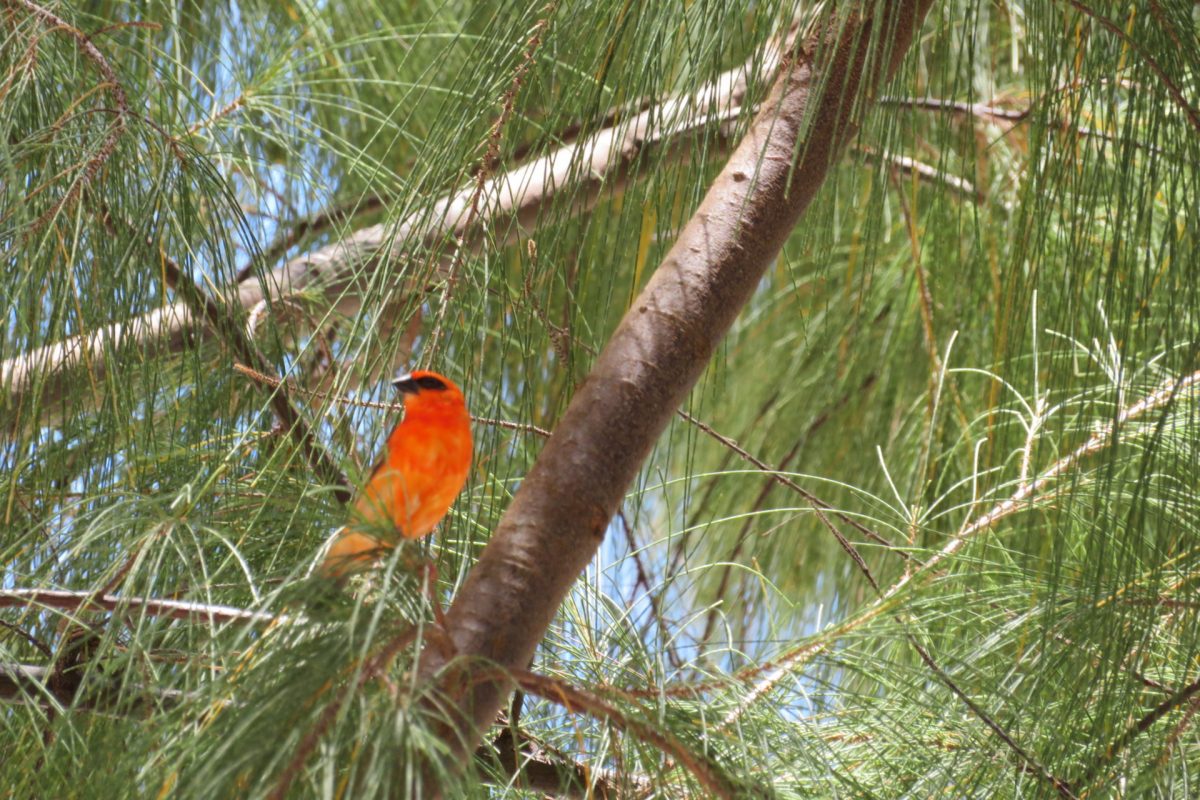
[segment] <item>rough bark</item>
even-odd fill
[[[624,494],[654,444],[707,365],[716,348],[856,131],[856,119],[885,79],[894,75],[932,0],[884,0],[842,17],[807,40],[803,50],[787,60],[753,125],[606,346],[514,498],[446,616],[449,634],[464,664],[478,658],[511,669],[525,669],[569,589],[593,557]],[[449,677],[463,673],[456,668],[444,674],[442,687],[456,700],[459,717],[450,720],[447,741],[463,755],[477,744],[494,719],[511,684],[469,676],[456,685]],[[428,647],[422,655],[420,671],[428,680],[448,664],[444,652]]]

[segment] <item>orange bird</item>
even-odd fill
[[[461,390],[450,380],[434,372],[418,371],[398,376],[392,383],[404,398],[404,419],[390,432],[382,455],[355,501],[350,522],[335,533],[320,572],[336,579],[367,566],[401,538],[416,539],[428,535],[446,514],[466,481],[472,456],[470,419]]]

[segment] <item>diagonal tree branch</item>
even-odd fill
[[[6,0],[8,5],[22,8],[44,25],[53,30],[63,30],[76,40],[85,58],[92,62],[105,79],[104,89],[112,95],[116,108],[113,124],[96,152],[78,167],[79,175],[73,179],[66,193],[34,223],[34,229],[40,227],[53,218],[86,188],[115,151],[118,143],[127,127],[127,121],[132,113],[126,92],[115,71],[89,36],[49,10],[27,0]]]
[[[990,529],[1001,520],[1022,510],[1035,507],[1043,492],[1052,491],[1053,482],[1074,470],[1082,459],[1114,445],[1118,440],[1114,433],[1117,427],[1136,420],[1149,412],[1169,405],[1182,395],[1187,397],[1200,383],[1200,370],[1165,383],[1152,393],[1117,412],[1115,425],[1105,423],[1082,444],[1039,474],[1035,480],[1022,483],[1014,494],[995,505],[983,515],[966,522],[954,538],[917,569],[905,574],[887,589],[874,603],[857,615],[823,632],[819,638],[798,644],[773,661],[747,669],[738,675],[739,681],[756,680],[755,685],[735,713],[740,715],[746,706],[764,697],[787,676],[802,668],[813,656],[829,648],[840,638],[892,610],[899,600],[900,591],[909,584],[915,585],[935,574],[935,568],[962,548],[969,537]],[[711,689],[713,685],[695,684],[690,686],[668,687],[663,693],[670,695],[696,694]]]
[[[1145,733],[1156,723],[1165,716],[1193,700],[1200,691],[1200,679],[1182,688],[1156,706],[1128,727],[1118,739],[1104,748],[1099,757],[1086,772],[1084,779],[1089,781],[1093,779],[1098,770],[1114,762],[1122,751],[1132,744],[1137,737]]]
[[[1158,62],[1135,37],[1131,36],[1116,23],[1096,11],[1080,0],[1060,0],[1066,5],[1070,6],[1091,19],[1122,41],[1123,44],[1135,52],[1146,66],[1159,78],[1172,100],[1185,114],[1193,127],[1200,131],[1200,112],[1187,101],[1183,91],[1172,79]]]
[[[674,763],[684,766],[706,790],[708,797],[732,798],[738,794],[736,787],[703,756],[693,753],[672,734],[656,725],[650,724],[627,713],[608,700],[595,693],[581,689],[556,678],[521,670],[515,670],[510,673],[497,673],[500,680],[515,682],[523,691],[562,706],[570,713],[580,713],[609,722],[621,730],[652,745],[670,757]]]
[[[295,258],[258,280],[246,280],[238,285],[231,300],[246,309],[272,305],[299,292],[318,293],[338,314],[353,315],[360,309],[376,271],[430,258],[420,252],[452,240],[468,253],[485,246],[507,245],[536,229],[546,210],[558,202],[572,215],[586,214],[604,196],[618,195],[645,170],[692,157],[692,144],[716,131],[719,139],[707,145],[710,155],[732,145],[731,133],[745,103],[748,77],[758,70],[770,75],[780,60],[781,46],[776,40],[753,58],[691,94],[669,97],[628,119],[619,120],[593,134],[485,181],[479,213],[471,215],[475,182],[397,223],[382,223],[359,230],[337,242]],[[137,350],[141,358],[177,353],[210,334],[202,319],[183,302],[167,306],[0,362],[0,437],[14,438],[31,424],[52,425],[97,399],[78,396],[79,370],[87,369],[99,381],[109,368],[109,359]],[[426,270],[406,269],[400,295],[427,289]],[[435,273],[444,277],[454,255],[443,249],[433,254]],[[33,419],[34,408],[40,409],[40,419]]]
[[[514,498],[447,615],[449,633],[459,654],[513,669],[524,669],[574,581],[591,560],[624,494],[654,444],[707,365],[715,349],[857,130],[856,118],[885,79],[895,74],[932,0],[905,0],[870,4],[832,20],[786,63],[755,121],[664,260],[606,346]],[[459,685],[459,714],[445,741],[462,752],[478,743],[500,708],[509,684],[493,679]],[[418,668],[429,679],[448,664],[445,655],[427,647]]]
[[[177,263],[158,248],[161,261],[173,288],[193,314],[204,319],[211,330],[220,335],[236,354],[258,371],[264,373],[270,370],[270,364],[251,338],[220,304],[192,282]],[[269,396],[269,401],[276,416],[285,431],[292,438],[313,472],[324,482],[335,487],[335,496],[343,505],[350,501],[352,494],[349,482],[313,433],[311,428],[293,404],[283,386],[276,386]]]
[[[629,786],[640,792],[650,789],[652,785],[648,776],[632,773],[626,773],[574,761],[571,757],[520,731],[515,732],[506,725],[488,746],[482,746],[475,752],[475,762],[481,766],[509,776],[516,787],[558,797],[579,798],[589,800],[613,800],[627,795],[621,788]]]

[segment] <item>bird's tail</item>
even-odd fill
[[[386,543],[348,527],[343,527],[333,534],[318,572],[323,576],[334,579],[341,579],[366,568],[390,548]]]

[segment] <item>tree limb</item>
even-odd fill
[[[716,130],[720,140],[707,148],[712,155],[731,145],[732,122],[741,115],[749,77],[757,67],[768,74],[775,69],[781,53],[776,41],[753,60],[723,74],[691,95],[672,96],[630,118],[619,120],[593,134],[484,182],[480,212],[470,215],[475,182],[397,223],[382,223],[359,230],[341,240],[295,258],[259,279],[239,283],[231,300],[246,309],[273,305],[300,292],[317,292],[339,315],[355,315],[370,292],[373,273],[422,258],[420,252],[452,240],[469,252],[488,246],[504,246],[536,229],[546,210],[556,203],[567,203],[565,214],[585,214],[606,194],[616,196],[646,169],[661,168],[664,161],[682,161],[692,156],[692,143]],[[69,413],[98,404],[98,398],[79,397],[79,370],[86,368],[99,383],[110,367],[109,359],[135,351],[144,359],[175,353],[210,335],[201,319],[180,302],[0,361],[0,437],[15,438],[31,425],[58,425]],[[399,295],[428,288],[419,269],[396,270],[403,282]],[[454,254],[440,251],[432,254],[434,270],[443,276]],[[32,410],[40,409],[40,418],[34,420]]]
[[[886,77],[893,76],[932,0],[902,0],[833,20],[797,57],[789,58],[755,121],[687,225],[606,346],[511,503],[447,614],[449,634],[459,654],[518,670],[525,667],[574,581],[592,559],[621,500],[653,445],[706,366],[719,343],[855,133],[858,114]],[[475,746],[494,719],[511,684],[494,678],[460,686],[459,717],[450,721],[445,741],[461,755]],[[446,656],[428,647],[420,657],[420,674],[429,679],[448,664]]]
[[[514,733],[510,727],[504,726],[489,745],[480,747],[476,752],[475,759],[477,763],[502,775],[511,775],[514,786],[548,795],[591,800],[613,800],[622,796],[621,787],[626,784],[638,791],[644,791],[651,786],[648,776],[622,773],[599,767],[592,767],[577,761],[522,732]]]
[[[193,314],[204,319],[211,330],[221,336],[238,357],[260,372],[265,373],[271,369],[269,362],[250,337],[224,307],[192,282],[176,261],[158,249],[163,268],[177,296],[181,297]],[[344,505],[350,502],[352,494],[349,482],[327,451],[315,436],[307,422],[292,403],[284,385],[277,385],[268,397],[271,407],[287,435],[292,439],[315,475],[325,483],[334,486],[334,496]]]

